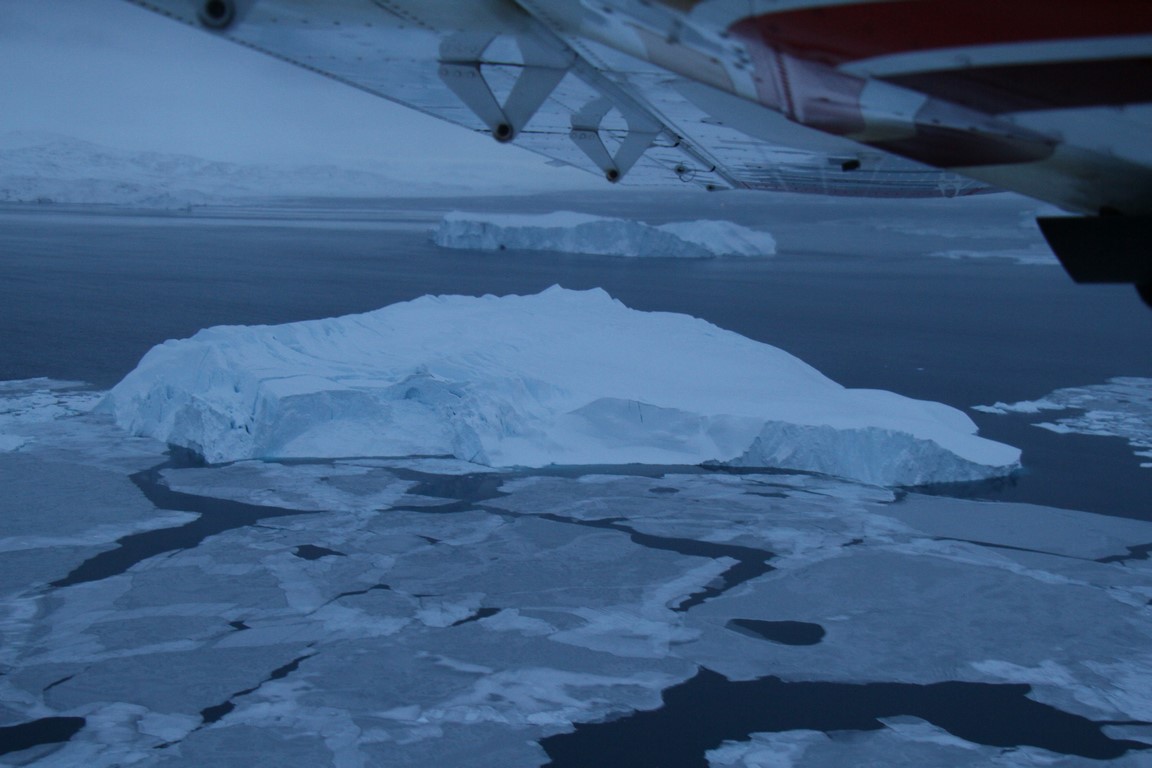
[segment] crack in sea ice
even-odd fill
[[[236,709],[236,700],[256,692],[268,683],[283,679],[297,671],[301,663],[316,654],[312,653],[301,656],[275,669],[262,681],[256,685],[233,693],[224,701],[219,704],[206,707],[200,711],[201,723],[192,732],[200,730],[218,722],[230,713]],[[180,743],[176,741],[163,743],[155,746],[155,749],[166,749]]]
[[[744,583],[774,570],[767,562],[775,556],[772,552],[749,547],[643,533],[622,523],[624,518],[586,520],[549,513],[531,514],[485,505],[481,503],[510,495],[501,488],[512,477],[495,473],[482,473],[444,477],[431,477],[418,472],[409,470],[395,473],[406,478],[420,480],[410,490],[410,494],[441,498],[451,498],[457,501],[433,506],[398,506],[393,509],[413,512],[436,513],[454,513],[477,510],[508,517],[532,517],[562,524],[616,531],[628,535],[633,543],[646,548],[713,560],[731,558],[736,562],[700,591],[690,594],[671,609],[677,612],[685,612]],[[678,493],[676,488],[658,487],[654,492],[659,495]]]
[[[1039,549],[986,541],[942,536],[931,539],[935,541],[950,541],[969,544],[982,547],[1050,556],[1078,560],[1088,560],[1086,558]],[[1119,562],[1130,558],[1119,555],[1119,559],[1108,558],[1095,560],[1095,562]]]
[[[191,512],[199,516],[180,526],[150,530],[125,536],[117,540],[115,549],[102,552],[84,561],[64,577],[51,583],[51,587],[60,588],[104,579],[124,573],[139,563],[155,556],[196,547],[208,537],[230,530],[252,525],[262,520],[277,517],[314,514],[310,511],[246,503],[176,491],[166,486],[161,475],[164,470],[186,466],[180,459],[173,457],[167,461],[131,475],[130,479],[157,509]]]
[[[1125,563],[1130,561],[1149,560],[1152,556],[1152,543],[1140,545],[1127,546],[1128,555],[1113,555],[1097,559],[1096,562],[1103,563]]]
[[[716,560],[730,558],[738,561],[718,576],[719,585],[710,584],[703,589],[688,596],[672,608],[675,612],[684,612],[710,599],[721,595],[737,586],[774,570],[766,561],[774,557],[773,553],[749,547],[701,541],[694,539],[669,537],[643,533],[621,523],[621,518],[598,520],[582,520],[550,514],[540,514],[539,518],[562,523],[616,531],[627,534],[634,543],[646,548],[674,552],[679,554]]]
[[[494,616],[501,612],[502,609],[489,607],[485,607],[480,609],[471,615],[456,621],[449,625],[451,627],[456,627],[476,621]]]

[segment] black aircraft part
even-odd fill
[[[1037,222],[1048,243],[1074,281],[1078,283],[1127,283],[1135,285],[1142,299],[1152,307],[1152,216],[1105,215],[1097,217],[1040,217]]]

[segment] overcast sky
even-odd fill
[[[50,131],[121,148],[182,152],[212,159],[247,162],[270,161],[408,164],[428,157],[437,173],[450,174],[452,165],[504,178],[536,177],[560,188],[587,184],[595,177],[572,170],[547,167],[543,158],[355,90],[140,9],[123,0],[0,0],[0,135],[13,131]]]

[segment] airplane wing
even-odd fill
[[[570,1],[518,5],[508,0],[259,0],[247,3],[181,0],[141,0],[138,4],[215,31],[235,41],[412,108],[617,181],[643,185],[688,183],[713,188],[737,188],[886,196],[949,196],[987,190],[987,185],[796,124],[779,113],[708,82],[682,75],[594,40],[553,21],[548,8],[579,8]],[[722,74],[726,65],[710,62],[706,66]]]
[[[1088,281],[1134,282],[1152,296],[1152,5],[1146,0],[769,0],[129,0],[374,94],[620,182],[644,184],[689,183],[712,189],[732,188],[888,197],[958,196],[1004,188],[1049,202],[1082,216],[1040,225],[1073,276]]]

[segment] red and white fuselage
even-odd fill
[[[578,14],[566,0],[528,0],[537,15],[571,25],[564,36],[589,38],[771,108],[795,124],[1042,199],[1081,213],[1115,212],[1138,215],[1152,214],[1152,4],[1143,0],[1010,0],[668,0],[658,6],[638,0],[607,0],[582,3]]]

